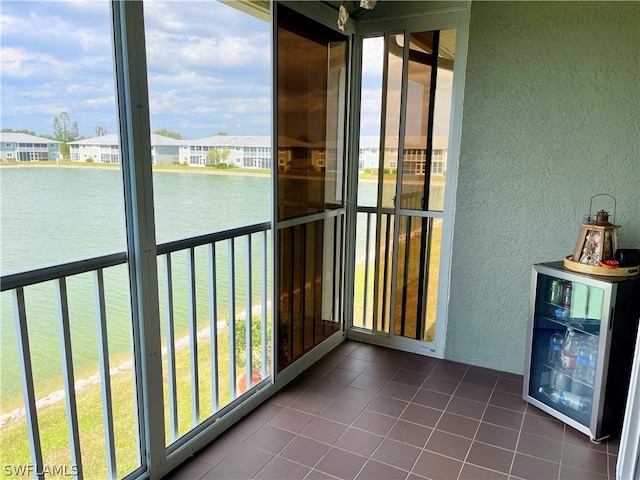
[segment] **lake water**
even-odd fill
[[[3,273],[96,255],[125,250],[125,232],[121,173],[119,169],[95,168],[20,167],[0,169],[1,204],[0,269]],[[271,180],[268,176],[226,175],[154,171],[154,192],[157,242],[162,242],[269,220],[271,215]],[[55,290],[55,283],[47,283],[25,288],[29,336],[37,398],[62,388],[62,373]],[[96,322],[93,278],[90,273],[67,278],[67,283],[74,365],[76,380],[88,377],[98,371]],[[111,367],[131,358],[131,333],[127,269],[123,265],[104,270]],[[5,292],[0,297],[0,401],[2,414],[22,405],[20,377],[11,293]],[[186,273],[186,256],[179,253],[172,256],[177,337],[187,332]],[[207,251],[196,248],[199,329],[208,326]],[[375,205],[376,182],[359,182],[360,204]],[[226,266],[226,248],[219,248],[218,266]],[[255,239],[254,256],[259,263],[261,240]],[[259,303],[260,288],[257,283],[253,289]],[[242,258],[244,245],[238,245],[237,257]],[[218,297],[226,299],[226,291],[223,285]],[[160,294],[160,311],[163,318],[164,301]],[[163,275],[163,263],[158,261],[159,276]],[[221,271],[222,281],[219,286],[225,283],[225,272]],[[360,235],[360,248],[365,247]],[[240,277],[238,289],[244,284]],[[443,187],[436,193],[442,196]],[[236,270],[243,272],[240,264]]]
[[[125,234],[121,171],[117,169],[37,167],[3,168],[0,172],[1,200],[1,246],[0,271],[5,272],[96,255],[125,250]],[[220,175],[190,173],[154,172],[154,189],[157,241],[161,242],[269,220],[271,213],[271,180],[268,176]],[[62,387],[55,283],[50,282],[25,289],[29,333],[37,397],[41,397]],[[76,380],[97,372],[97,339],[92,275],[71,276],[67,281]],[[127,271],[124,265],[105,270],[110,355],[112,366],[130,358],[131,345]],[[11,293],[4,292],[1,297],[0,340],[0,367],[2,412],[21,406],[21,390]],[[183,318],[186,311],[184,270],[185,255],[175,254],[173,261],[176,302],[176,317]],[[203,269],[207,262],[204,249],[197,254]],[[175,330],[187,330],[179,319]],[[208,299],[202,294],[205,313]],[[208,320],[206,313],[203,317],[203,328]],[[159,261],[159,274],[164,271]],[[260,254],[257,246],[253,256]]]

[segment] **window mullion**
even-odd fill
[[[111,2],[113,22],[116,80],[120,125],[120,140],[126,221],[127,244],[136,381],[136,392],[138,404],[138,427],[142,466],[150,478],[158,478],[164,473],[166,462],[163,395],[161,341],[157,270],[157,256],[153,199],[152,166],[143,8],[142,2],[115,1]]]

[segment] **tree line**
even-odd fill
[[[53,122],[53,134],[44,133],[42,134],[36,134],[36,132],[26,129],[14,130],[10,128],[5,128],[0,131],[7,133],[22,133],[61,142],[60,148],[60,152],[63,157],[68,159],[70,156],[70,148],[68,144],[71,142],[88,138],[80,135],[78,125],[76,121],[72,121],[69,115],[66,111],[62,111],[59,115],[54,117]],[[102,136],[108,133],[106,128],[96,124],[94,128],[96,136]]]

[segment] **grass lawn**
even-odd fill
[[[112,398],[117,469],[118,477],[122,477],[139,465],[137,442],[137,424],[135,404],[133,371],[125,370],[111,376]],[[107,478],[101,388],[100,384],[87,387],[76,394],[82,460],[84,477],[88,479],[98,479]],[[66,466],[66,472],[70,472],[72,466],[69,442],[65,401],[56,403],[38,410],[38,418],[44,467]],[[0,461],[3,466],[2,475],[6,474],[4,465],[30,465],[31,461],[25,420],[0,428]],[[176,352],[176,369],[179,437],[192,429],[190,349],[184,348]],[[206,339],[198,341],[198,358],[200,422],[215,413],[212,407],[210,341]],[[231,396],[228,329],[218,331],[218,353],[219,409],[229,403]],[[171,444],[168,411],[167,369],[166,357],[163,361],[166,445]],[[236,348],[237,376],[244,372],[244,356],[240,346]],[[239,320],[236,325],[237,342],[241,343],[244,333],[239,324],[244,325],[244,320]],[[259,355],[259,337],[254,336],[255,342],[254,351]],[[260,317],[254,317],[254,330],[259,329]],[[46,478],[57,478],[48,474]]]
[[[384,282],[384,258],[379,259],[381,263],[378,281],[375,281],[375,255],[369,259],[365,299],[365,262],[356,264],[354,276],[354,326],[373,330],[373,313],[376,308],[381,314],[382,302],[382,293]],[[428,274],[425,330],[423,340],[434,342],[437,302],[442,226],[441,220],[436,219],[433,226],[431,250],[431,255],[428,267]],[[417,304],[417,293],[416,268],[419,264],[419,258],[418,237],[411,239],[412,245],[407,263],[407,267],[411,270],[407,287],[407,296],[408,310],[414,312]],[[399,242],[399,255],[400,263],[398,271],[401,274],[405,259],[405,242]],[[400,319],[401,306],[402,286],[397,286],[396,313]],[[405,335],[411,337],[415,336],[415,322],[408,321]],[[375,307],[373,300],[376,286],[380,289],[379,306]],[[389,265],[387,284],[390,289],[391,279],[391,265]],[[387,297],[387,309],[384,315],[389,316],[390,298]],[[389,318],[387,318],[384,331],[388,331]],[[363,321],[364,308],[366,302],[366,317]],[[400,334],[399,325],[396,325],[396,334]],[[375,327],[379,329],[380,325]]]

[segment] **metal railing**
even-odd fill
[[[357,207],[356,240],[356,256],[354,280],[353,327],[375,333],[389,333],[392,325],[394,335],[432,342],[434,337],[441,228],[437,217],[402,214],[396,216],[391,208]],[[432,254],[433,244],[438,253]],[[412,195],[413,200],[421,198]]]
[[[236,367],[236,347],[239,341],[236,334],[236,320],[242,316],[236,312],[238,292],[237,283],[239,276],[236,263],[236,241],[244,237],[244,257],[245,337],[242,341],[245,348],[245,369],[243,373],[246,384],[242,390],[251,390],[254,370],[252,327],[253,313],[253,293],[252,283],[255,260],[253,256],[252,235],[260,235],[260,260],[261,265],[260,288],[260,329],[261,333],[260,352],[260,376],[263,380],[269,375],[268,366],[270,361],[267,330],[268,302],[268,255],[270,222],[266,222],[165,243],[158,245],[157,254],[163,258],[164,281],[165,325],[167,340],[167,349],[169,409],[171,440],[176,440],[179,435],[178,423],[176,373],[175,324],[173,298],[174,292],[172,273],[172,256],[179,251],[186,251],[187,303],[190,356],[192,427],[201,423],[199,386],[197,301],[196,283],[196,247],[206,247],[208,255],[207,263],[209,298],[209,326],[211,357],[211,400],[214,413],[220,409],[220,392],[218,348],[218,323],[221,317],[221,311],[218,299],[219,281],[218,277],[217,246],[226,242],[227,261],[226,284],[227,295],[226,316],[228,321],[229,363],[229,391],[231,400],[236,399],[238,374]]]
[[[169,427],[171,443],[179,437],[174,298],[176,291],[172,260],[178,252],[186,252],[188,332],[190,355],[192,428],[201,423],[200,388],[198,346],[198,287],[204,282],[196,276],[207,270],[209,278],[205,280],[209,291],[208,311],[210,340],[211,398],[213,413],[221,410],[220,391],[227,388],[231,401],[236,398],[236,380],[243,374],[247,380],[243,392],[252,388],[254,365],[253,346],[257,339],[253,338],[254,297],[258,297],[260,329],[260,377],[265,380],[270,374],[270,340],[267,333],[269,306],[269,255],[271,222],[266,222],[163,243],[157,246],[157,254],[163,266],[162,284],[164,303]],[[33,354],[29,338],[29,319],[24,291],[26,287],[46,282],[54,282],[63,372],[64,395],[72,465],[78,478],[83,478],[82,450],[80,441],[71,335],[71,319],[67,290],[67,278],[82,274],[93,274],[99,365],[107,476],[117,479],[117,469],[110,369],[107,313],[105,295],[104,270],[127,263],[125,251],[112,254],[97,256],[2,275],[0,282],[2,292],[10,292],[12,298],[27,434],[33,470],[38,478],[43,478],[43,454],[33,370]],[[220,385],[219,370],[218,325],[225,312],[227,317],[229,350],[229,385]],[[243,319],[236,312],[237,299],[243,294],[245,301],[244,323],[246,332],[244,338],[238,339],[236,333],[236,322]],[[226,311],[220,308],[218,300],[220,283],[219,276],[226,279],[227,300]],[[244,372],[238,372],[235,354],[239,343],[245,347]],[[227,263],[226,273],[218,264],[216,250],[226,243]],[[208,250],[208,259],[205,266],[196,263],[196,252],[199,248]],[[244,238],[244,258],[237,260],[236,245]],[[253,283],[259,283],[260,295],[254,295],[251,288]],[[237,263],[244,264],[244,277],[237,271]],[[259,279],[254,278],[256,270],[260,273]],[[260,248],[254,249],[253,243],[257,243]]]
[[[393,234],[393,226],[394,214],[392,209],[379,210],[375,207],[357,207],[356,255],[356,269],[363,269],[355,275],[357,293],[354,302],[354,314],[353,318],[354,326],[368,330],[388,332],[389,328]]]

